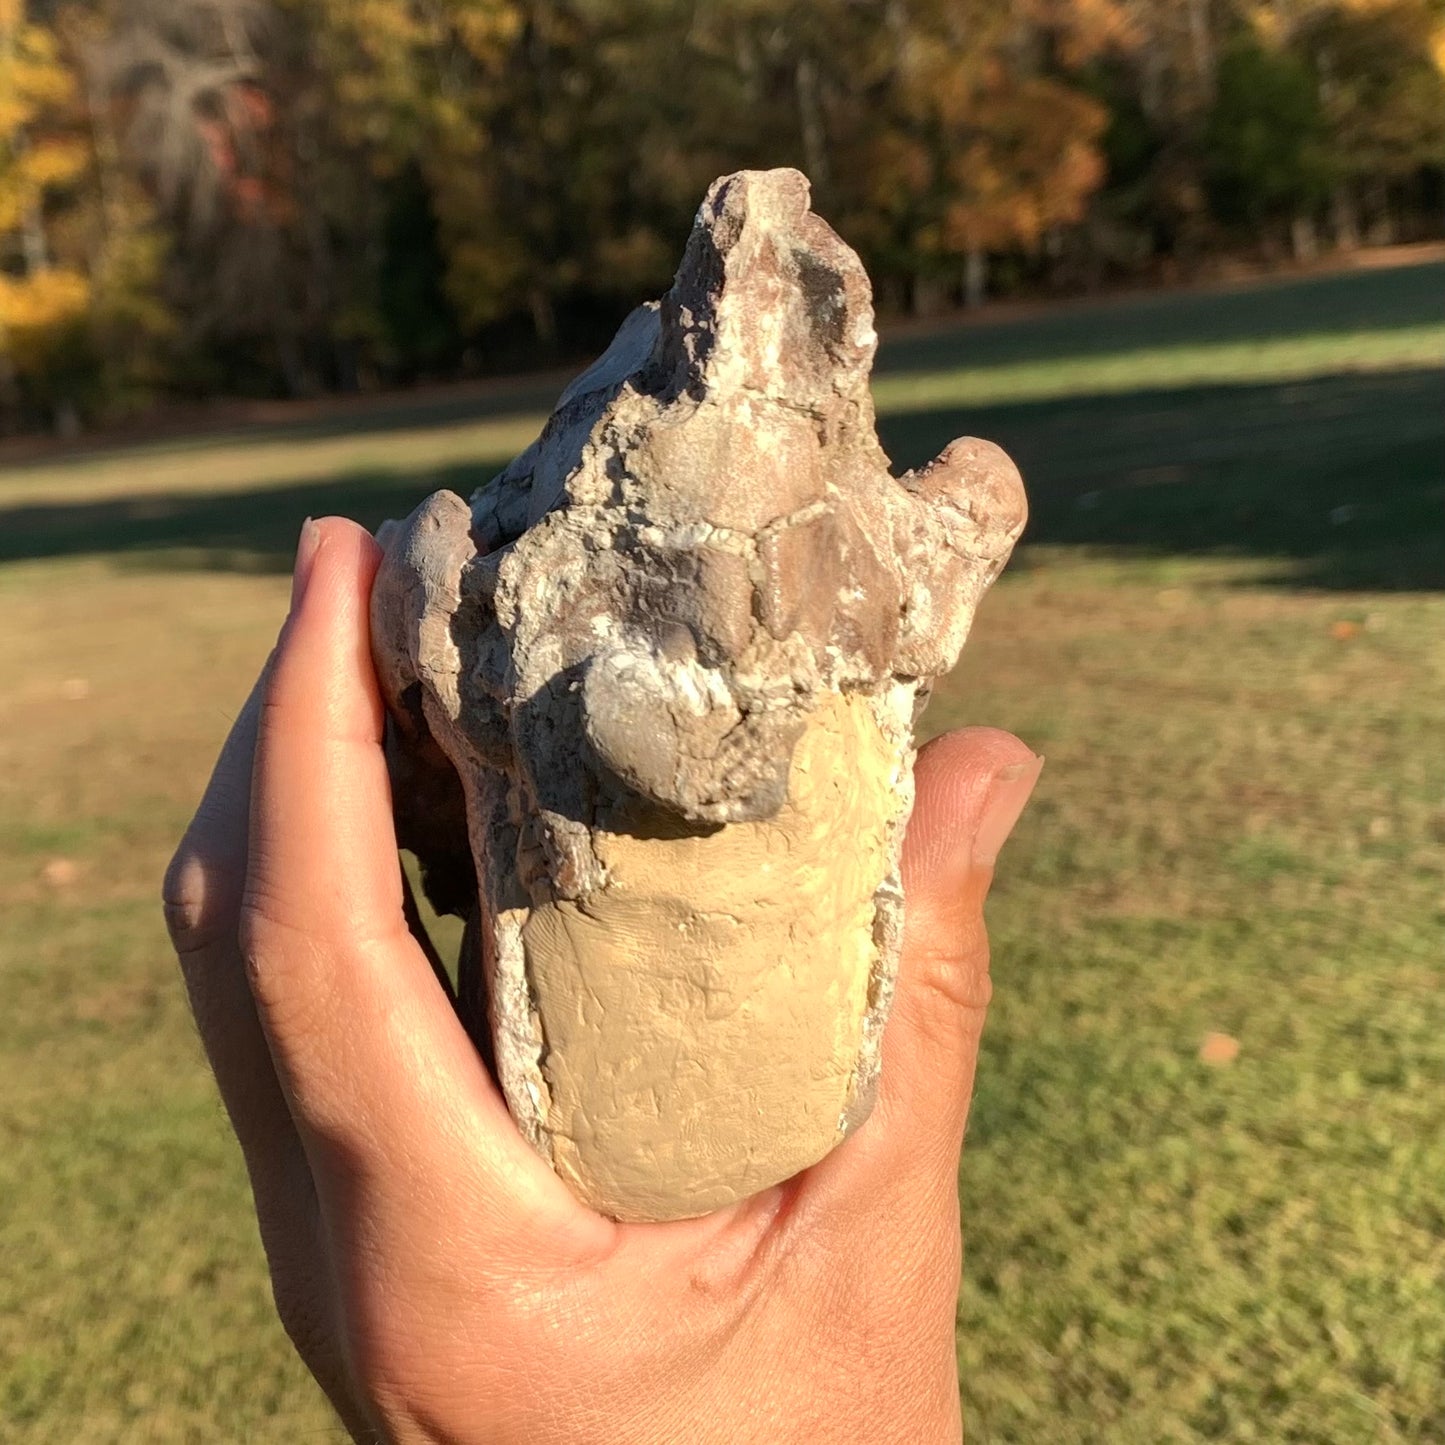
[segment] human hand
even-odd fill
[[[303,530],[290,615],[272,659],[231,733],[201,805],[166,874],[166,913],[197,1023],[246,1161],[279,1314],[294,1344],[357,1440],[500,1445],[685,1445],[849,1441],[931,1445],[961,1434],[954,1329],[961,1252],[956,1177],[990,979],[982,910],[996,855],[1033,789],[1042,761],[1007,733],[972,728],[936,739],[917,758],[917,801],[905,848],[906,934],[897,992],[886,1034],[878,1100],[870,1121],[815,1167],[751,1199],[704,1218],[664,1224],[618,1224],[583,1207],[523,1140],[407,922],[381,745],[383,712],[370,662],[366,604],[380,553],[361,527],[333,518]]]

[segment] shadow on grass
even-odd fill
[[[1432,369],[1343,375],[1271,384],[1203,386],[884,417],[879,428],[890,454],[908,466],[937,453],[953,436],[967,432],[990,438],[1008,450],[1023,471],[1032,509],[1025,543],[1097,547],[1125,555],[1192,556],[1278,560],[1282,565],[1269,580],[1304,587],[1391,590],[1445,589],[1445,373]]]
[[[901,468],[924,462],[954,436],[969,433],[992,438],[1011,451],[1024,473],[1033,506],[1028,543],[1090,546],[1128,556],[1208,555],[1279,560],[1281,583],[1322,588],[1445,589],[1445,384],[1436,370],[1339,376],[1271,385],[1197,387],[926,412],[882,418],[883,442]],[[0,561],[91,554],[115,555],[143,566],[281,571],[289,567],[299,522],[306,516],[345,513],[374,528],[385,517],[405,515],[425,493],[443,486],[465,495],[493,475],[506,458],[488,457],[448,468],[376,469],[233,493],[188,492],[72,503],[36,503],[0,508]]]
[[[289,572],[300,525],[307,516],[347,515],[374,530],[385,518],[405,516],[428,492],[446,487],[466,495],[497,472],[508,458],[491,458],[446,468],[431,466],[416,473],[384,469],[336,474],[253,490],[220,493],[178,492],[70,503],[35,503],[0,510],[0,563],[23,559],[95,554],[129,557],[145,567]]]

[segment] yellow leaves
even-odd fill
[[[61,107],[71,102],[76,90],[74,77],[60,59],[58,41],[50,31],[33,24],[9,24],[0,20],[0,75],[0,140],[44,111]]]
[[[69,183],[84,172],[89,163],[90,153],[89,146],[79,139],[62,137],[33,143],[20,158],[15,167],[16,173],[22,177],[25,184],[37,191],[42,191]]]
[[[466,97],[454,95],[436,96],[429,112],[439,146],[443,148],[447,164],[468,164],[487,147],[484,125],[475,110],[468,106]]]
[[[375,59],[393,57],[413,47],[426,37],[428,25],[417,13],[417,7],[405,0],[324,0],[311,6],[334,33],[343,33],[366,54]]]
[[[1246,0],[1240,7],[1241,18],[1256,38],[1268,47],[1278,47],[1288,42],[1293,14],[1278,8],[1268,0]]]
[[[13,370],[22,374],[51,365],[59,345],[74,335],[76,326],[88,323],[98,296],[80,258],[89,256],[84,228],[76,224],[78,183],[92,165],[91,141],[80,110],[80,88],[55,32],[25,20],[25,7],[16,0],[0,0],[0,248],[9,269],[0,272],[0,348]]]
[[[491,64],[499,62],[522,29],[522,17],[517,5],[507,0],[453,0],[450,6],[452,26],[461,44],[476,60]]]
[[[169,247],[168,238],[154,223],[151,205],[139,189],[123,183],[112,197],[109,213],[106,243],[92,276],[92,317],[103,331],[123,332],[134,341],[165,336],[175,331],[175,320],[158,294],[158,284]]]
[[[18,137],[13,134],[8,138],[11,148],[19,141],[18,153],[13,151],[6,165],[4,140],[0,140],[0,238],[25,222],[41,204],[47,191],[68,184],[84,173],[89,163],[89,149],[83,142],[67,137],[32,142],[22,135]]]
[[[38,25],[18,23],[24,8],[12,3],[0,13],[0,37],[9,42],[0,46],[0,233],[14,225],[17,214],[35,205],[46,190],[69,182],[82,173],[88,162],[88,146],[64,134],[64,125],[78,92],[75,77],[62,61],[56,36]]]
[[[320,62],[337,109],[331,123],[352,143],[370,150],[378,174],[389,174],[455,130],[468,133],[467,144],[475,144],[477,102],[485,99],[487,78],[505,62],[510,46],[522,27],[522,13],[515,0],[292,0],[309,15],[319,39]]]
[[[398,80],[407,75],[417,79],[416,62],[422,61],[426,71],[435,76],[436,62],[454,39],[475,59],[489,62],[500,58],[506,46],[521,32],[522,14],[514,0],[438,0],[434,3],[420,3],[416,0],[313,0],[312,6],[324,20],[330,33],[344,38],[377,74]]]
[[[0,346],[23,366],[45,350],[55,336],[84,315],[90,300],[90,287],[86,277],[77,271],[61,268],[45,268],[20,279],[0,273]]]
[[[1437,70],[1445,75],[1445,6],[1438,0],[1299,0],[1287,7],[1279,6],[1275,0],[1241,0],[1239,12],[1255,35],[1268,46],[1287,46],[1311,23],[1337,14],[1365,22],[1405,18],[1407,28],[1424,37],[1424,49]]]

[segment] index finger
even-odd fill
[[[544,1208],[576,1210],[570,1196],[522,1138],[407,925],[382,743],[383,709],[370,659],[368,599],[380,552],[363,528],[331,518],[303,532],[293,609],[279,646],[262,712],[252,793],[249,866],[241,929],[251,986],[277,1069],[322,1188],[327,1176],[392,1181],[415,1214],[416,1180],[427,1180],[426,1199],[446,1200],[448,1180],[465,1174],[469,1222],[484,1216],[513,1229],[538,1218]]]
[[[280,1089],[241,966],[237,930],[246,869],[248,801],[257,731],[269,661],[229,733],[198,810],[169,865],[162,888],[166,919],[200,1037],[245,1158],[259,1207],[264,1213],[270,1200],[299,1195],[310,1184],[295,1128]]]

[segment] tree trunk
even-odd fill
[[[108,94],[99,77],[99,47],[88,47],[83,55],[83,72],[87,109],[95,155],[100,224],[98,242],[91,259],[91,270],[97,274],[102,270],[114,234],[118,229],[122,219],[119,204],[118,178],[122,175],[119,148],[113,128]]]
[[[302,360],[301,350],[296,336],[289,331],[277,326],[274,333],[278,362],[285,384],[287,396],[292,399],[298,399],[311,393],[309,379]]]
[[[971,309],[981,306],[986,299],[988,266],[986,252],[980,248],[974,247],[968,250],[965,257],[963,275],[963,297],[965,306]]]
[[[1215,68],[1207,0],[1188,0],[1187,10],[1190,46],[1200,96],[1207,102],[1213,98]]]
[[[17,376],[2,323],[0,323],[0,434],[10,435],[20,432],[22,420],[22,401]]]
[[[555,343],[557,336],[556,314],[552,299],[546,290],[540,286],[535,286],[528,292],[528,303],[536,337],[544,346],[550,349]]]
[[[49,263],[48,249],[41,212],[38,205],[32,205],[25,208],[22,226],[22,242],[27,274],[33,274],[45,270]]]
[[[82,433],[82,423],[79,410],[72,398],[63,396],[54,405],[52,413],[53,427],[56,436],[65,441],[75,441]]]
[[[1317,258],[1319,251],[1318,238],[1313,216],[1301,214],[1294,217],[1291,222],[1290,229],[1291,248],[1295,261],[1308,264]]]
[[[1358,211],[1355,200],[1348,183],[1340,182],[1335,187],[1331,196],[1331,220],[1335,244],[1340,250],[1351,251],[1359,248],[1360,238]]]
[[[1368,198],[1369,220],[1366,230],[1366,243],[1372,246],[1386,246],[1394,244],[1397,239],[1396,219],[1391,204],[1391,199],[1388,186],[1381,181],[1371,185]]]
[[[935,275],[918,273],[913,276],[910,301],[910,314],[921,318],[935,316],[947,310],[951,304],[950,288]]]
[[[296,187],[295,202],[300,211],[306,252],[305,271],[305,312],[300,322],[312,343],[322,354],[329,353],[339,369],[340,360],[335,351],[337,340],[332,324],[338,309],[338,298],[335,293],[335,269],[326,220],[322,209],[323,175],[326,159],[308,118],[304,117],[292,130],[290,138],[301,184]]]

